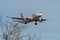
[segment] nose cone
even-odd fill
[[[36,12],[36,14],[42,16],[43,15],[42,12]]]
[[[41,14],[37,14],[41,16],[44,14],[40,13]]]

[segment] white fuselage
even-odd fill
[[[29,19],[22,22],[24,23],[26,23],[33,22],[34,20],[38,20],[42,15],[41,13],[37,13],[35,14],[31,17],[27,18]]]
[[[24,16],[22,14],[20,14],[21,15],[21,18],[16,18],[16,17],[9,17],[13,19],[17,19],[17,22],[21,22],[21,23],[24,23],[27,24],[27,23],[34,22],[34,21],[37,22],[37,21],[45,20],[45,19],[41,19],[42,15],[43,15],[42,12],[37,12],[32,15],[31,17],[24,18]],[[41,20],[40,20],[41,19]]]
[[[32,17],[33,19],[37,19],[41,17],[42,15],[42,13],[35,13]]]

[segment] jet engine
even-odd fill
[[[38,22],[42,22],[47,20],[42,18],[38,20],[40,21]]]
[[[28,20],[28,18],[25,19]]]

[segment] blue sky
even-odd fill
[[[30,16],[35,12],[40,12],[38,11],[43,12],[44,15],[42,16],[45,18],[47,18],[47,21],[42,23],[39,23],[39,21],[37,26],[34,25],[34,23],[31,23],[25,26],[28,28],[24,29],[23,33],[27,34],[30,33],[35,33],[36,31],[37,34],[41,34],[42,36],[42,40],[60,40],[60,0],[0,0],[0,14],[2,15],[3,19],[3,21],[7,20],[7,16],[11,16],[20,17],[19,13],[20,14],[21,11],[25,16],[25,17],[29,17]]]

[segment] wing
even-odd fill
[[[24,21],[20,20],[14,20],[12,21],[17,22],[24,23]]]
[[[20,18],[14,17],[7,17],[9,18],[21,20],[24,20],[24,18]]]

